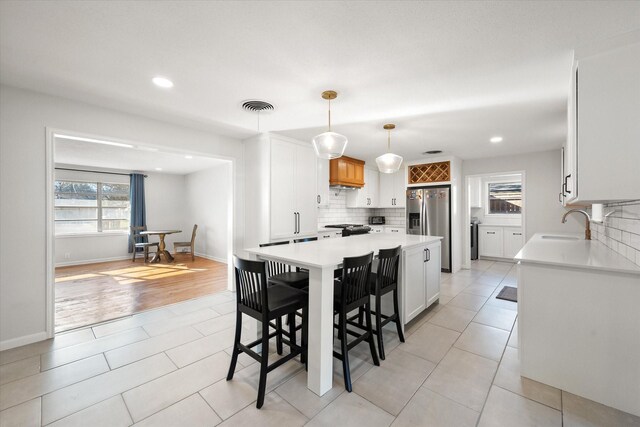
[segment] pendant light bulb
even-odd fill
[[[395,128],[395,124],[385,124],[383,128],[388,131],[388,146],[387,153],[380,156],[376,158],[376,163],[380,172],[383,173],[394,173],[398,171],[403,161],[402,157],[391,152],[390,147],[390,140],[391,130]]]
[[[328,120],[328,131],[318,135],[312,139],[313,146],[316,153],[317,157],[324,159],[334,159],[342,156],[346,148],[348,141],[346,137],[340,134],[331,131],[331,117],[330,102],[337,97],[337,92],[329,90],[322,93],[322,98],[329,101]]]

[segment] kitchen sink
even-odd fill
[[[553,235],[542,235],[541,237],[542,239],[555,240],[581,240],[581,238],[576,236]]]

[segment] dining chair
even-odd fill
[[[337,336],[340,341],[340,352],[333,351],[333,356],[342,361],[345,387],[348,392],[352,392],[348,352],[362,341],[368,341],[374,365],[380,365],[376,351],[371,321],[370,277],[373,258],[373,252],[365,255],[354,257],[347,257],[343,259],[342,277],[334,281],[334,314],[338,314],[338,323],[333,326],[339,330]],[[347,319],[347,314],[362,307],[366,314],[365,319],[366,325],[362,326],[357,322]],[[355,327],[363,332],[359,332],[348,328],[347,325]],[[348,341],[349,336],[357,337],[352,341]]]
[[[177,249],[187,247],[191,250],[181,252],[184,254],[191,254],[192,261],[195,261],[195,253],[194,251],[195,239],[198,226],[196,223],[193,228],[192,233],[191,240],[188,242],[173,242],[174,249],[174,253],[178,253]]]
[[[132,262],[135,262],[136,256],[138,249],[142,249],[144,254],[144,262],[148,264],[149,254],[149,248],[155,248],[156,254],[159,249],[159,242],[144,242],[144,236],[139,233],[142,231],[146,231],[148,227],[144,226],[130,226],[130,231],[129,238],[133,246]]]
[[[232,355],[227,378],[227,382],[233,379],[239,354],[244,353],[260,363],[260,372],[256,408],[261,408],[264,402],[267,374],[273,370],[299,355],[306,356],[307,344],[306,328],[303,328],[301,346],[297,345],[295,328],[290,325],[289,331],[279,330],[272,321],[285,316],[292,318],[295,312],[301,309],[303,313],[303,324],[306,324],[308,316],[308,293],[291,287],[280,285],[268,285],[265,262],[245,260],[234,256],[234,264],[236,284],[236,328]],[[241,344],[242,322],[243,314],[250,316],[262,324],[261,338],[247,344]],[[290,353],[269,365],[268,360],[269,340],[279,334],[284,335],[286,344],[291,348]],[[261,343],[261,354],[251,349]],[[276,328],[275,332],[270,333],[270,328]],[[306,366],[306,357],[302,360]]]

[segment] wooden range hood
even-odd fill
[[[330,186],[335,187],[360,188],[364,187],[364,169],[365,161],[345,156],[330,160],[330,177],[329,182]]]

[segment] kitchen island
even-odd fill
[[[253,259],[273,260],[309,270],[309,331],[308,354],[308,388],[320,396],[332,388],[333,372],[333,290],[334,270],[341,267],[343,258],[362,255],[371,252],[377,255],[378,250],[402,246],[402,253],[400,263],[399,282],[400,316],[403,325],[438,300],[440,283],[440,237],[429,236],[388,234],[367,234],[342,238],[328,239],[303,243],[246,249]]]
[[[584,240],[582,235],[535,234],[515,257],[518,262],[518,328],[521,375],[620,410],[640,416],[640,312],[637,305],[640,300],[640,267],[598,241]]]

